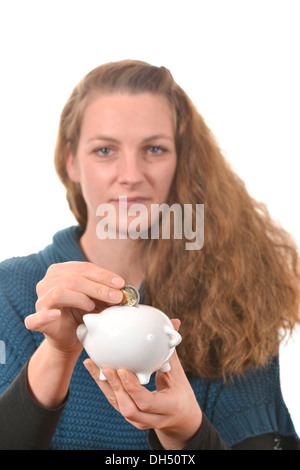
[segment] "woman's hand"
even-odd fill
[[[45,276],[37,285],[36,289],[38,297],[36,304],[36,313],[27,317],[24,324],[28,329],[43,332],[49,344],[55,351],[65,357],[80,354],[82,346],[77,337],[76,332],[77,327],[82,321],[82,316],[87,313],[98,312],[110,305],[118,304],[122,301],[123,295],[120,289],[126,284],[121,277],[113,273],[88,262],[65,262],[67,263],[54,264],[49,267]]]
[[[156,376],[156,391],[151,392],[141,385],[134,374],[124,369],[115,370],[107,368],[102,370],[108,382],[99,380],[99,369],[91,359],[87,359],[84,364],[100,388],[114,408],[122,414],[125,419],[139,429],[154,429],[164,449],[182,449],[198,430],[202,421],[202,413],[189,382],[185,374],[175,350],[170,360],[171,370],[166,373],[157,371]],[[172,320],[174,326],[177,330],[180,324],[179,320]]]

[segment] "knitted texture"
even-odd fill
[[[282,397],[279,378],[279,362],[277,357],[265,368],[248,370],[243,376],[225,384],[221,379],[212,380],[188,377],[200,405],[227,445],[231,446],[247,438],[264,433],[275,432],[284,435],[296,435],[291,419]],[[0,340],[4,341],[6,349],[6,364],[0,364],[0,394],[8,387],[43,339],[43,334],[29,331],[24,327],[24,318],[35,311],[36,294],[35,285],[44,277],[48,267],[52,264],[70,261],[86,261],[77,241],[82,233],[79,227],[71,227],[58,232],[53,239],[53,243],[38,253],[23,257],[9,259],[0,264]],[[82,364],[87,355],[83,351],[75,367],[70,386],[70,394],[51,443],[51,449],[96,449],[119,450],[148,449],[148,431],[140,431],[126,421],[109,403]],[[155,390],[154,374],[146,387],[150,390]]]

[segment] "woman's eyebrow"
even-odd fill
[[[95,140],[101,140],[110,141],[118,143],[119,141],[116,139],[112,137],[103,135],[98,135],[100,136],[96,136],[91,138],[87,140],[88,143]]]
[[[153,135],[144,139],[143,142],[146,142],[157,139],[164,139],[172,141],[174,140],[174,137],[168,135],[162,134],[157,134]]]
[[[143,139],[144,144],[145,143],[152,140],[159,139],[164,139],[172,141],[174,140],[174,138],[170,136],[163,134],[155,134],[153,135],[152,135]],[[117,139],[113,137],[105,135],[99,135],[88,139],[87,143],[95,140],[100,140],[109,141],[117,143],[119,143],[121,142]]]

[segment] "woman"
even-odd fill
[[[190,449],[298,448],[298,438],[280,392],[278,354],[281,334],[290,332],[299,320],[299,279],[297,250],[289,236],[272,222],[266,210],[248,195],[244,185],[225,161],[212,134],[187,96],[175,82],[168,70],[137,61],[122,61],[101,66],[90,72],[75,88],[62,112],[55,154],[56,169],[67,191],[67,200],[79,224],[55,235],[52,245],[37,254],[1,263],[1,317],[0,336],[7,348],[7,363],[1,370],[1,413],[3,424],[0,437],[1,448],[105,449]],[[122,302],[121,288],[127,283],[140,289],[142,303],[153,305],[168,314],[184,339],[171,359],[171,372],[158,372],[146,387],[141,386],[130,371],[103,369],[108,381],[100,381],[97,368],[84,352],[75,332],[85,314]],[[153,204],[191,204],[195,213],[196,204],[205,204],[205,241],[202,249],[186,250],[184,238],[178,238],[170,231],[171,239],[144,237],[137,239],[129,236],[130,208],[135,203],[143,204],[149,215]],[[118,237],[97,237],[98,209],[103,203],[114,207],[116,215],[114,230]],[[83,362],[95,381],[86,374]],[[150,233],[152,220],[146,221]],[[127,217],[123,220],[124,206]]]

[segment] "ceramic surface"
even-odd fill
[[[77,328],[77,335],[91,359],[100,367],[100,380],[106,380],[101,371],[106,367],[115,369],[124,368],[136,374],[141,384],[145,384],[149,382],[151,374],[158,370],[165,372],[170,370],[169,360],[177,346],[181,341],[181,336],[174,328],[169,318],[161,311],[153,307],[140,304],[134,307],[122,306],[116,306],[110,307],[97,314],[87,314],[83,316],[84,323]]]

